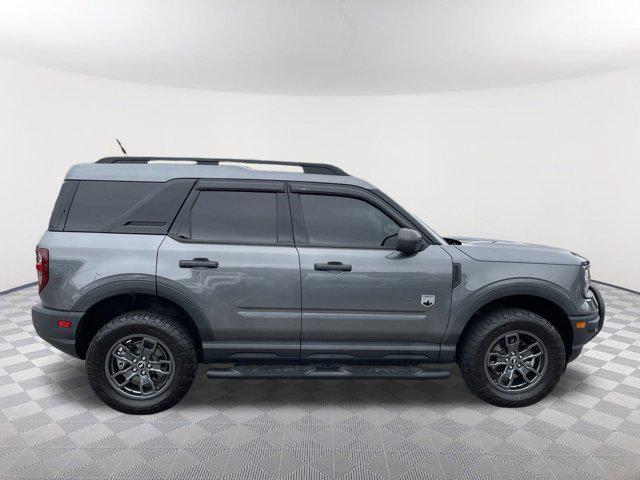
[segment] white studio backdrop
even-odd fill
[[[70,165],[119,154],[114,138],[119,137],[132,155],[231,157],[334,163],[350,173],[370,181],[418,215],[442,235],[454,234],[548,244],[573,250],[590,259],[595,279],[640,291],[640,160],[640,68],[527,86],[433,94],[386,96],[296,96],[229,93],[154,86],[100,79],[0,59],[0,291],[35,281],[34,247],[45,228],[62,179]]]

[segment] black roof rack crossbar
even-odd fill
[[[95,163],[106,164],[145,164],[151,161],[183,161],[194,162],[200,165],[217,165],[222,162],[252,164],[281,165],[297,166],[302,168],[304,173],[311,174],[333,175],[348,176],[348,174],[338,167],[328,164],[263,160],[233,159],[192,158],[182,157],[134,157],[125,156],[121,157],[108,157],[100,159]]]

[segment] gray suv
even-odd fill
[[[209,364],[208,378],[447,378],[450,370],[433,365],[456,362],[470,391],[496,406],[525,406],[544,398],[556,385],[567,365],[602,328],[605,313],[602,297],[589,281],[589,262],[575,253],[550,247],[486,239],[443,238],[376,188],[332,165],[242,160],[117,157],[71,167],[62,186],[48,226],[36,249],[41,304],[32,309],[34,328],[43,339],[64,352],[85,360],[89,382],[98,396],[115,409],[130,413],[155,413],[176,404],[190,388],[199,363]],[[282,173],[282,164],[301,173]]]

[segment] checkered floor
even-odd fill
[[[145,417],[121,415],[102,404],[91,391],[84,374],[83,362],[52,349],[34,335],[29,309],[38,300],[34,287],[0,296],[0,478],[178,478],[322,479],[326,478],[555,479],[640,478],[640,296],[603,285],[609,315],[603,331],[568,368],[556,391],[539,404],[521,409],[501,409],[479,401],[468,392],[453,365],[451,379],[440,381],[349,380],[206,380],[202,371],[187,397],[171,411]]]

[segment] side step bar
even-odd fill
[[[378,378],[401,379],[444,379],[449,378],[450,374],[449,370],[443,369],[427,369],[411,366],[376,366],[342,365],[316,366],[312,365],[234,365],[230,366],[210,368],[206,374],[209,379],[264,379],[269,378],[292,379],[342,379],[346,378],[357,379],[373,379]]]

